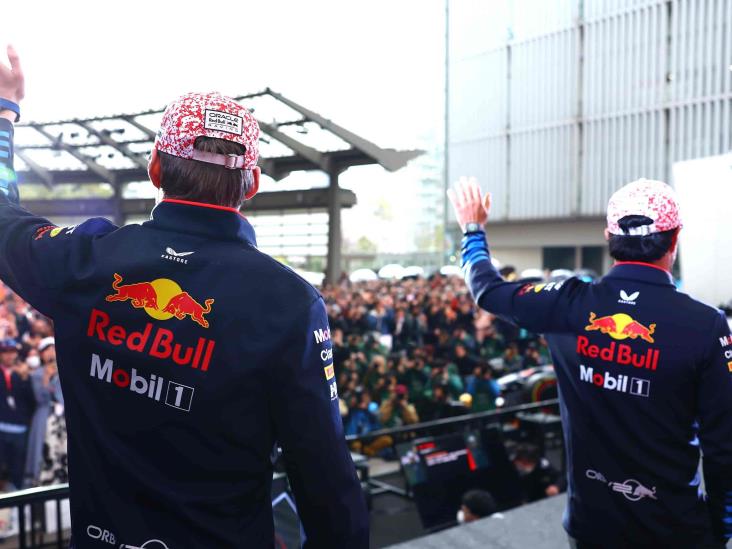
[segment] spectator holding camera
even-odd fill
[[[380,408],[380,412],[381,422],[384,427],[389,428],[412,424],[419,422],[419,417],[414,405],[409,403],[407,386],[401,385],[397,385],[390,390],[390,396],[383,401]]]

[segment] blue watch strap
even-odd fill
[[[20,119],[20,106],[16,103],[6,99],[0,97],[0,110],[9,110],[16,113],[16,118],[15,122],[18,122]]]

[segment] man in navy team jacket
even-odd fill
[[[272,473],[270,455],[275,444],[281,445],[309,547],[368,548],[368,518],[365,502],[343,434],[330,349],[330,334],[324,302],[316,290],[288,269],[256,249],[254,230],[237,209],[258,191],[258,125],[247,109],[218,94],[187,94],[167,107],[150,161],[150,179],[164,196],[147,223],[119,228],[100,218],[62,229],[20,207],[13,166],[13,127],[23,95],[23,78],[16,53],[9,47],[10,68],[0,63],[0,278],[41,312],[54,319],[60,376],[66,404],[73,533],[75,547],[123,547],[158,546],[170,549],[194,547],[273,547],[274,539],[270,494]]]
[[[450,195],[464,234],[462,252],[466,278],[477,305],[529,330],[546,334],[557,374],[568,464],[568,509],[563,523],[575,546],[619,548],[654,547],[674,548],[719,547],[732,535],[732,337],[724,314],[676,290],[670,272],[675,259],[681,222],[674,191],[664,183],[641,179],[615,192],[608,205],[606,235],[616,264],[602,280],[591,284],[572,278],[563,283],[531,284],[505,282],[492,264],[484,230],[490,205],[490,194],[483,198],[475,180],[462,180]],[[701,450],[706,494],[702,493],[698,471]]]

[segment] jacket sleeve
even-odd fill
[[[464,276],[474,299],[480,307],[505,319],[523,328],[539,333],[561,332],[570,330],[569,313],[572,303],[587,285],[574,277],[562,282],[538,284],[505,281],[492,263],[485,233],[481,231],[465,234],[462,243],[462,263]]]
[[[419,422],[419,417],[416,408],[413,404],[407,404],[404,409],[403,418],[405,424],[414,424]]]
[[[95,218],[77,226],[62,229],[54,226],[49,220],[31,213],[20,207],[16,175],[13,169],[13,124],[0,117],[0,278],[18,294],[41,312],[52,317],[57,298],[63,288],[73,280],[82,277],[89,269],[92,238],[109,232],[117,228],[105,219]]]
[[[708,354],[700,368],[697,394],[699,426],[699,439],[703,456],[703,467],[708,505],[714,532],[719,538],[732,539],[732,336],[725,316],[721,311],[714,326],[714,337]]]
[[[51,392],[48,387],[44,387],[43,380],[42,370],[31,373],[30,377],[30,381],[36,403],[39,407],[41,406],[50,404],[52,396]]]
[[[385,398],[379,408],[379,416],[380,420],[383,425],[388,425],[392,418],[394,411],[394,407],[390,398]]]
[[[328,351],[331,347],[326,309],[322,298],[318,297],[305,312],[295,319],[295,324],[282,348],[281,355],[274,372],[272,409],[277,439],[282,447],[286,468],[306,537],[305,548],[331,547],[364,549],[369,546],[369,526],[365,498],[345,441],[332,360]]]

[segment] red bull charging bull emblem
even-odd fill
[[[147,282],[139,282],[122,285],[123,277],[115,272],[112,287],[116,293],[106,296],[106,301],[110,302],[119,301],[129,301],[134,308],[142,308],[150,316],[158,320],[166,320],[174,317],[180,320],[189,317],[203,328],[209,328],[209,322],[203,317],[210,313],[215,299],[205,299],[203,306],[173,280],[162,278]]]
[[[634,340],[639,338],[651,344],[655,342],[653,336],[656,327],[656,323],[646,326],[635,320],[627,314],[621,313],[598,318],[593,311],[589,318],[589,324],[585,328],[586,331],[599,331],[617,340],[623,340],[629,338]]]

